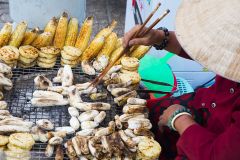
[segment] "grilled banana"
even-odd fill
[[[75,133],[75,131],[72,127],[68,126],[63,126],[61,127],[57,127],[56,126],[55,131],[60,132],[67,132],[65,133],[69,135]]]
[[[78,120],[81,122],[88,121],[95,119],[93,118],[95,117],[100,113],[96,110],[91,110],[81,113],[79,117],[78,116]]]
[[[137,92],[135,90],[130,92],[129,92],[118,97],[114,98],[114,102],[118,104],[118,106],[122,106],[126,104],[127,103],[127,99],[131,97],[136,97],[137,96]]]
[[[44,130],[53,130],[54,126],[54,124],[50,121],[46,119],[40,119],[42,120],[38,120],[36,123],[38,127]]]
[[[69,104],[69,101],[65,99],[61,99],[61,101],[59,98],[59,100],[47,98],[32,98],[31,101],[32,105],[37,107],[41,107],[56,106],[60,106]]]
[[[98,127],[99,124],[93,121],[84,121],[81,123],[81,127],[84,131],[84,129],[93,129],[97,127]]]
[[[71,67],[69,65],[65,65],[63,69],[61,80],[62,80],[62,86],[65,87],[71,86],[73,83],[73,73]]]
[[[98,100],[106,99],[107,97],[107,93],[94,93],[90,94],[90,96],[91,100],[97,101]]]
[[[27,23],[25,22],[20,22],[16,27],[16,28],[12,34],[10,39],[9,44],[10,46],[19,47],[24,37],[25,32],[27,28]]]
[[[100,123],[104,120],[106,116],[106,112],[105,111],[101,111],[98,115],[94,117],[94,121],[98,123]]]
[[[140,128],[145,129],[150,129],[152,128],[152,124],[151,124],[149,119],[143,118],[138,118],[134,117],[136,118],[130,118],[128,121],[128,128],[131,129],[136,129]]]
[[[78,117],[79,115],[79,114],[78,110],[74,107],[69,107],[68,110],[69,114],[73,117]]]
[[[125,88],[129,87],[132,83],[132,81],[128,81],[128,82],[116,84],[111,84],[107,86],[107,90],[111,92],[114,88]]]
[[[80,94],[78,90],[75,86],[70,86],[68,89],[68,93],[70,105],[73,105],[74,103],[78,103],[82,102],[82,100],[80,96]]]
[[[77,135],[82,136],[89,136],[93,135],[94,129],[87,129],[79,131],[75,134]]]
[[[75,117],[71,117],[70,122],[69,120],[70,125],[74,130],[78,130],[80,126],[79,120]]]
[[[7,45],[12,33],[12,24],[10,23],[5,23],[3,27],[0,32],[0,47],[5,46],[3,45]]]
[[[68,29],[65,42],[65,46],[74,46],[77,38],[78,30],[78,19],[76,18],[71,18],[68,25]]]
[[[96,73],[96,72],[93,66],[91,66],[89,62],[84,60],[84,61],[81,62],[81,66],[84,73],[88,75],[95,75]]]
[[[54,46],[58,48],[62,49],[65,43],[66,33],[67,35],[68,19],[68,14],[65,12],[63,12],[63,13],[58,22],[58,23],[55,34],[54,41]]]
[[[111,90],[111,94],[115,97],[118,97],[131,91],[130,89],[126,88],[114,88]]]
[[[127,100],[127,104],[134,105],[146,105],[147,103],[148,102],[144,99],[136,98],[130,98]]]
[[[52,87],[52,82],[46,77],[42,75],[38,75],[40,76],[37,76],[34,80],[35,87],[38,89],[47,89],[48,87]]]
[[[122,114],[119,118],[121,122],[127,122],[129,119],[134,118],[144,118],[145,117],[144,114],[140,113],[134,113],[132,114]]]
[[[135,113],[144,113],[144,112],[146,108],[146,106],[138,105],[125,105],[123,108],[123,113],[130,113],[128,114]]]
[[[82,102],[84,103],[76,103],[72,106],[77,108],[81,111],[85,111],[94,110],[110,110],[111,106],[110,104],[106,103],[98,102],[92,103],[86,102]]]
[[[49,98],[55,100],[62,100],[63,99],[63,95],[60,94],[55,92],[49,91],[39,90],[35,90],[33,93],[33,97],[36,98],[44,98],[48,99]]]

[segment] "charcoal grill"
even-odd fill
[[[49,69],[44,69],[37,66],[30,68],[25,69],[17,68],[13,69],[13,76],[12,78],[13,86],[12,90],[7,92],[5,95],[5,100],[8,102],[9,110],[13,116],[17,116],[29,121],[36,123],[37,120],[42,119],[48,119],[54,123],[55,127],[64,126],[69,126],[70,116],[68,112],[68,106],[39,107],[35,107],[31,105],[31,100],[33,92],[37,89],[34,86],[34,79],[38,74],[44,75],[50,79],[50,80],[57,75],[57,70],[61,67],[59,58],[56,64],[53,68]],[[106,111],[107,115],[104,121],[99,125],[104,127],[107,126],[109,121],[113,120],[115,115],[118,114],[120,115],[122,112],[120,107],[115,104],[111,95],[104,86],[98,84],[98,92],[108,92],[107,100],[101,100],[99,101],[108,103],[112,105],[111,110]],[[55,155],[49,158],[44,155],[45,150],[47,143],[39,143],[37,142],[31,151],[31,155],[33,160],[47,159],[54,159]],[[87,82],[93,80],[94,76],[87,75],[82,72],[81,67],[77,67],[72,69],[74,74],[74,84],[79,83]],[[86,96],[82,96],[83,101],[88,102],[93,102],[90,98]],[[67,136],[66,140],[72,137],[73,136]],[[68,159],[66,155],[64,155],[64,159]],[[59,84],[53,84],[56,85],[61,85]]]

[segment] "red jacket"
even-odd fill
[[[192,160],[240,160],[240,84],[226,79],[217,75],[215,84],[212,87],[200,89],[197,91],[193,101],[193,107],[197,109],[202,108],[207,108],[209,112],[209,115],[203,127],[197,124],[193,125],[186,129],[179,139],[177,143],[178,155],[176,159],[181,159],[185,157]]]

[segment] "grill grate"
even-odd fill
[[[34,86],[34,78],[40,74],[44,75],[51,80],[56,76],[58,69],[61,67],[59,58],[54,68],[48,69],[44,69],[36,66],[31,68],[25,69],[17,68],[13,69],[13,75],[12,80],[14,84],[12,90],[7,92],[5,95],[5,99],[8,103],[9,109],[13,116],[24,118],[26,120],[36,123],[37,120],[42,119],[48,119],[55,124],[55,127],[62,126],[69,126],[70,115],[68,113],[67,106],[40,107],[35,107],[31,105],[31,100],[33,92],[37,89]],[[104,121],[99,125],[104,127],[107,126],[109,121],[113,120],[116,114],[121,114],[121,108],[115,105],[112,98],[111,94],[107,91],[105,87],[99,84],[98,88],[98,92],[108,92],[107,100],[100,100],[103,102],[110,103],[112,106],[110,111],[106,111],[107,115]],[[44,152],[47,144],[41,143],[36,143],[32,150],[32,159],[36,160],[41,159],[54,159],[54,156],[49,158],[45,157]],[[92,76],[85,75],[82,71],[80,67],[72,68],[74,75],[74,84],[79,83],[87,82],[93,80],[94,77]],[[86,96],[82,96],[83,101],[88,102],[93,102],[90,98]],[[65,154],[64,158],[67,159],[67,157]],[[72,137],[70,135],[67,139]],[[59,85],[58,83],[53,85]]]

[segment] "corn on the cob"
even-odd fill
[[[118,38],[115,46],[116,49],[122,46],[123,46],[123,42],[121,41],[123,41],[123,37],[119,37],[121,38]]]
[[[63,12],[63,13],[58,22],[58,23],[55,34],[54,41],[54,46],[58,48],[62,49],[65,43],[66,33],[67,35],[68,19],[68,14],[65,12]]]
[[[106,39],[102,49],[101,50],[98,55],[98,57],[103,56],[101,55],[106,55],[108,58],[112,52],[115,48],[115,47],[117,40],[117,34],[113,32],[112,32]]]
[[[96,36],[97,37],[101,37],[102,36],[106,38],[107,37],[108,37],[116,26],[117,25],[117,21],[113,20],[111,24],[112,25],[110,25],[105,28],[104,28],[99,32],[98,33]]]
[[[93,40],[87,48],[83,53],[81,57],[81,60],[84,60],[89,61],[96,57],[99,52],[102,48],[104,44],[105,39],[102,35],[102,37],[94,38]]]
[[[37,27],[35,28],[30,31],[26,31],[22,42],[22,45],[28,45],[32,43],[37,37],[39,32],[39,28]]]
[[[33,41],[31,45],[39,49],[39,48],[43,47],[48,46],[50,45],[51,35],[51,33],[49,32],[44,32],[40,34],[39,34],[35,40]]]
[[[83,53],[87,47],[92,33],[93,21],[93,17],[87,17],[82,26],[80,32],[76,41],[75,47],[79,48]]]
[[[109,63],[111,63],[117,59],[123,50],[123,47],[120,47],[115,50],[114,51],[111,55],[109,61]]]
[[[78,19],[75,18],[71,18],[68,25],[68,29],[66,38],[65,42],[65,46],[74,46],[77,38],[78,30]]]
[[[19,47],[24,37],[25,32],[27,28],[27,23],[25,22],[20,22],[17,26],[12,35],[11,36],[10,40],[9,45],[17,47]]]
[[[7,44],[11,36],[12,30],[12,24],[10,23],[5,23],[3,27],[0,32],[0,47],[1,47]]]
[[[50,42],[51,40],[51,45],[55,34],[58,23],[57,19],[55,18],[57,17],[53,17],[46,25],[44,31],[45,32],[50,32],[52,37],[51,36]]]
[[[136,47],[137,48],[133,50],[130,54],[131,57],[134,57],[140,59],[148,52],[151,47],[149,46],[140,45]]]

